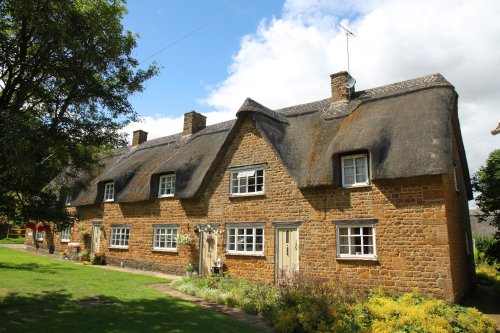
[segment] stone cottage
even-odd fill
[[[362,91],[355,91],[347,71],[331,75],[331,98],[273,111],[248,98],[236,114],[236,120],[206,126],[206,117],[194,111],[184,114],[184,132],[148,141],[146,132],[134,131],[132,145],[116,151],[105,159],[101,168],[86,178],[88,188],[73,194],[66,204],[79,214],[79,223],[54,239],[58,248],[70,241],[81,242],[80,235],[85,229],[91,237],[85,246],[93,253],[103,252],[112,264],[183,274],[186,263],[192,263],[201,275],[223,270],[244,278],[269,283],[294,270],[316,278],[347,281],[356,286],[374,287],[381,285],[392,291],[405,291],[416,288],[444,299],[455,301],[461,298],[474,281],[474,268],[468,202],[472,197],[468,168],[457,113],[457,94],[451,84],[438,74]],[[43,235],[35,234],[42,243]]]

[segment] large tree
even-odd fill
[[[490,223],[498,228],[496,237],[500,240],[500,150],[494,150],[489,156],[485,166],[480,167],[479,171],[473,177],[473,190],[480,193],[476,198],[476,203],[480,210],[479,221],[484,222],[488,217],[492,217],[492,222]]]
[[[120,131],[128,122],[136,120],[137,116],[128,99],[131,94],[142,91],[144,82],[156,74],[158,69],[154,64],[144,69],[139,69],[138,61],[131,56],[137,36],[128,31],[124,31],[121,21],[126,12],[124,1],[120,0],[0,0],[0,216],[20,221],[43,220],[68,221],[68,217],[57,202],[57,194],[47,189],[47,184],[64,170],[66,175],[64,183],[52,187],[62,191],[78,173],[87,172],[95,167],[103,150],[122,145],[125,141]]]

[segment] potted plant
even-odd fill
[[[193,274],[194,270],[194,265],[190,262],[189,262],[185,265],[186,277],[190,277]]]
[[[190,245],[192,241],[190,235],[188,234],[180,234],[176,237],[176,241],[178,245]]]

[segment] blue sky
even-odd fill
[[[177,116],[194,109],[200,112],[206,112],[214,108],[196,102],[206,96],[208,88],[217,84],[225,79],[232,56],[238,52],[241,37],[254,32],[260,21],[280,15],[283,2],[262,0],[244,1],[215,0],[209,1],[153,0],[145,2],[140,0],[129,0],[127,5],[129,12],[123,23],[125,28],[140,35],[135,56],[144,66],[156,61],[162,68],[159,76],[147,82],[145,92],[132,98],[134,106],[141,116],[153,116],[164,115]],[[176,44],[154,55],[155,53],[207,23],[209,24]]]
[[[129,0],[127,6],[129,12],[124,21],[124,27],[140,35],[135,55],[138,60],[145,59],[199,27],[217,18],[214,22],[176,44],[144,62],[145,66],[154,60],[163,67],[160,75],[146,83],[145,92],[131,98],[136,111],[143,117],[143,122],[131,124],[125,128],[126,134],[138,129],[147,130],[150,140],[182,131],[182,115],[193,109],[204,114],[209,124],[232,119],[245,98],[249,97],[272,109],[308,102],[328,97],[330,93],[330,74],[346,69],[345,36],[338,27],[339,22],[350,27],[357,37],[350,39],[350,70],[357,81],[356,90],[366,89],[436,73],[440,73],[454,85],[459,95],[459,115],[470,171],[474,172],[483,164],[491,151],[500,147],[500,135],[492,136],[490,132],[500,120],[500,19],[500,0],[343,0],[241,0],[237,1],[221,0],[202,1],[188,0]]]

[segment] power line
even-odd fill
[[[241,7],[250,0],[243,0],[238,4],[232,7],[226,11],[221,14],[214,17],[210,20],[203,24],[197,27],[191,31],[183,35],[176,40],[172,42],[167,45],[146,58],[142,60],[139,64],[141,64],[173,46],[179,43],[185,39],[219,20],[235,10]]]

